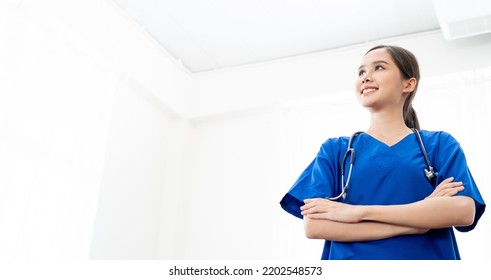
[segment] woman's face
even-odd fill
[[[402,108],[406,97],[408,80],[403,79],[400,71],[388,51],[383,49],[376,49],[366,54],[363,58],[358,73],[358,77],[356,81],[355,92],[358,100],[362,106],[367,108],[371,111],[376,111],[384,109],[397,108]]]

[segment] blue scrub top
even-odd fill
[[[434,187],[425,177],[423,170],[427,167],[415,134],[410,134],[391,147],[363,132],[355,138],[352,145],[356,152],[356,158],[345,203],[356,205],[383,205],[406,204],[422,200],[433,192],[435,186],[445,179],[451,177],[463,182],[465,189],[457,194],[474,198],[476,207],[474,224],[464,227],[455,227],[462,232],[470,231],[474,228],[485,210],[485,204],[467,165],[464,153],[459,144],[451,135],[445,132],[433,132],[422,130],[420,134],[431,162],[439,173]],[[432,230],[420,235],[404,235],[375,241],[355,242],[344,242],[326,241],[321,259],[461,259],[452,227]],[[341,192],[340,171],[341,161],[346,151],[349,137],[329,138],[321,147],[316,157],[300,176],[293,186],[279,203],[283,209],[298,218],[302,218],[300,209],[305,198],[321,198],[337,196]],[[345,165],[345,174],[348,174],[349,163]]]

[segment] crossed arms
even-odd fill
[[[378,240],[400,235],[421,234],[433,229],[455,226],[468,226],[474,222],[475,206],[473,198],[465,196],[454,196],[465,188],[461,182],[454,182],[452,177],[441,182],[430,195],[423,200],[408,204],[399,205],[377,206],[351,205],[319,198],[305,200],[305,205],[301,207],[304,223],[305,234],[310,239],[322,239],[343,242],[348,242]]]

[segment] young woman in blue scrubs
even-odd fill
[[[341,166],[341,160],[347,149],[349,137],[332,138],[323,143],[317,155],[280,202],[284,210],[304,220],[305,234],[309,238],[326,240],[321,259],[460,259],[453,228],[463,232],[473,230],[485,209],[485,204],[470,172],[460,144],[447,132],[420,130],[416,114],[411,104],[416,92],[420,75],[417,60],[411,52],[397,46],[378,46],[369,50],[362,59],[355,85],[355,94],[360,104],[370,112],[370,124],[367,130],[353,138],[352,146],[356,153],[356,160],[349,176],[349,160],[345,166]],[[438,172],[433,184],[425,177],[424,170],[427,166],[416,136],[412,129],[418,129],[432,164]],[[330,199],[339,195],[343,184],[340,174],[341,167],[345,169],[345,177],[349,177],[349,185],[345,195],[334,201]]]

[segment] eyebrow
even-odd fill
[[[383,60],[376,60],[378,61],[374,61],[372,64],[372,65],[381,64],[389,64],[389,63]],[[365,65],[361,65],[358,69],[359,70],[365,67]]]

